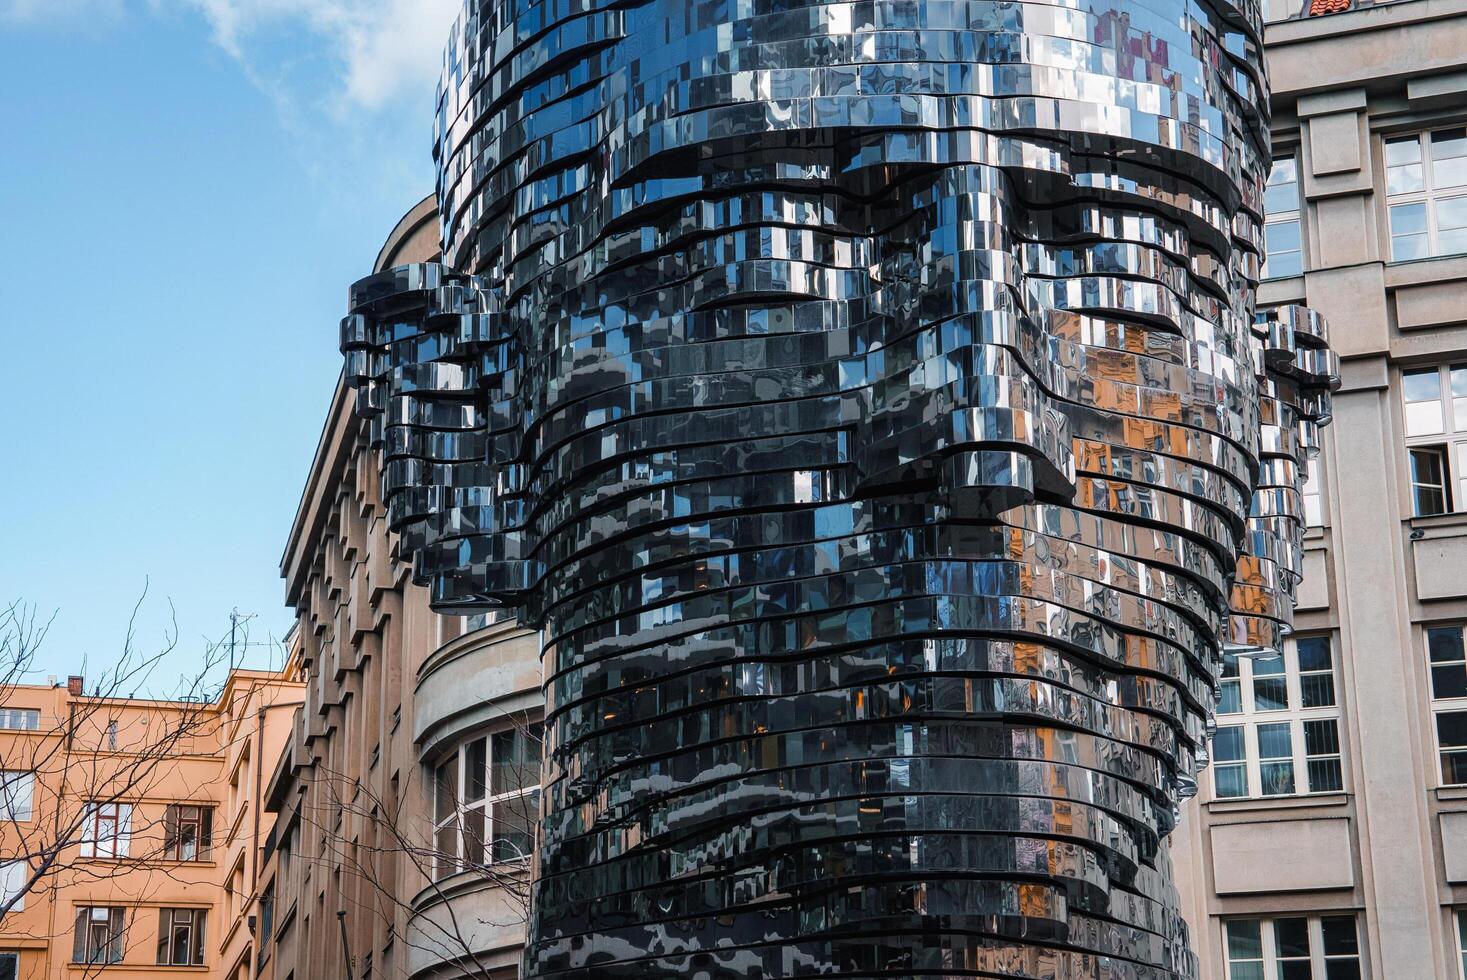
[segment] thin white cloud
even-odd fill
[[[277,87],[266,38],[303,34],[334,68],[339,88],[331,96],[349,106],[375,110],[403,96],[425,101],[440,73],[443,49],[452,23],[462,7],[462,0],[130,0],[0,0],[0,23],[94,26],[99,19],[115,19],[131,12],[154,14],[193,10],[205,19],[215,43],[238,61],[256,83],[269,90]]]

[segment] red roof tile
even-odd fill
[[[1351,0],[1311,0],[1308,12],[1309,16],[1317,16],[1347,11],[1351,5]]]

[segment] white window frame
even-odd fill
[[[1467,980],[1467,908],[1460,907],[1453,909],[1453,917],[1457,939],[1456,945],[1457,953],[1456,960],[1461,970],[1462,980]]]
[[[1306,528],[1323,527],[1327,525],[1328,519],[1325,494],[1323,490],[1325,453],[1322,447],[1316,457],[1301,464],[1305,472],[1301,490],[1304,520]]]
[[[28,862],[21,860],[0,862],[0,903],[15,898],[11,911],[24,911],[26,886],[30,871]]]
[[[1307,920],[1311,975],[1316,980],[1324,980],[1328,974],[1328,963],[1353,960],[1358,964],[1361,980],[1368,980],[1368,961],[1361,941],[1359,915],[1353,912],[1342,912],[1265,916],[1239,916],[1223,920],[1222,939],[1222,954],[1226,980],[1245,980],[1234,969],[1240,963],[1261,963],[1263,967],[1263,980],[1280,980],[1278,948],[1276,940],[1275,923],[1280,920],[1303,919]],[[1323,935],[1323,919],[1348,918],[1354,920],[1356,953],[1352,954],[1325,954]],[[1234,959],[1231,954],[1230,929],[1234,923],[1259,922],[1262,959]],[[1288,962],[1302,962],[1302,957],[1284,957]]]
[[[1410,493],[1409,508],[1412,516],[1432,516],[1418,513],[1411,457],[1411,450],[1440,449],[1444,455],[1443,466],[1445,513],[1455,513],[1467,510],[1467,361],[1456,361],[1428,367],[1406,368],[1401,371],[1400,403],[1406,447],[1406,483]],[[1411,376],[1433,373],[1437,375],[1438,393],[1435,399],[1407,401],[1406,379]],[[1437,404],[1440,429],[1432,432],[1411,432],[1411,405],[1433,404]],[[1454,393],[1454,381],[1461,394]],[[1458,424],[1459,408],[1462,421]]]
[[[118,802],[93,802],[88,804],[80,850],[81,857],[103,859],[121,859],[129,856],[132,827],[132,805]]]
[[[1346,792],[1349,785],[1344,748],[1344,727],[1342,719],[1340,655],[1332,634],[1307,634],[1286,641],[1283,653],[1284,672],[1281,676],[1285,679],[1287,708],[1259,710],[1255,705],[1255,658],[1236,658],[1237,676],[1223,678],[1219,685],[1237,685],[1242,711],[1223,713],[1221,702],[1217,716],[1217,729],[1242,728],[1247,793],[1243,795],[1221,795],[1217,783],[1218,762],[1214,756],[1212,767],[1212,799],[1218,801],[1271,799]],[[1286,723],[1289,727],[1294,789],[1292,793],[1263,793],[1262,765],[1276,760],[1260,758],[1259,727]],[[1334,704],[1303,708],[1302,678],[1324,673],[1320,671],[1300,671],[1297,639],[1324,639],[1329,650]],[[1333,721],[1339,746],[1341,786],[1315,790],[1310,783],[1308,762],[1334,758],[1335,754],[1308,755],[1305,733],[1306,722]],[[1223,762],[1223,767],[1236,766],[1235,762]]]
[[[1467,623],[1449,623],[1429,624],[1422,630],[1423,642],[1426,653],[1427,689],[1431,699],[1431,731],[1432,745],[1436,761],[1434,768],[1438,786],[1458,786],[1467,785],[1467,781],[1459,782],[1449,782],[1446,775],[1443,754],[1447,751],[1467,753],[1467,745],[1443,750],[1437,720],[1441,714],[1456,713],[1467,714],[1467,697],[1440,697],[1436,695],[1433,667],[1445,666],[1457,661],[1434,662],[1431,658],[1430,641],[1432,632],[1440,630],[1458,632],[1465,651],[1467,648]],[[1467,669],[1467,660],[1464,660],[1464,669]]]
[[[0,821],[13,822],[27,822],[34,818],[34,772],[18,770],[2,770],[0,774]]]
[[[468,826],[471,822],[483,826],[482,852],[475,866],[526,862],[531,855],[527,853],[513,858],[495,858],[493,849],[496,842],[493,814],[496,805],[537,796],[541,790],[540,783],[526,783],[523,787],[495,794],[492,787],[494,737],[515,729],[500,728],[465,739],[432,770],[433,807],[434,878],[442,879],[462,869],[469,858],[465,851],[470,847]],[[470,801],[465,800],[470,750],[481,741],[484,747],[484,793],[481,799]],[[442,812],[442,796],[438,782],[445,766],[454,766],[450,773],[456,781],[453,790],[455,804],[452,812]],[[526,736],[538,742],[542,738],[543,726],[536,720],[521,726]]]
[[[1457,201],[1467,197],[1467,184],[1437,188],[1431,151],[1431,138],[1433,134],[1462,130],[1462,125],[1435,128],[1416,133],[1391,134],[1385,137],[1382,144],[1382,169],[1386,182],[1386,232],[1391,261],[1419,261],[1446,255],[1463,254],[1462,251],[1443,252],[1439,242],[1438,203]],[[1422,256],[1397,258],[1392,208],[1409,205],[1422,204],[1426,219],[1427,253]],[[1391,193],[1389,184],[1391,167],[1389,157],[1391,144],[1408,142],[1413,139],[1417,142],[1422,178],[1421,190]]]
[[[39,709],[19,707],[0,707],[0,729],[11,731],[37,731],[39,726],[40,713]]]
[[[1302,214],[1302,182],[1297,151],[1292,150],[1275,156],[1265,187],[1291,183],[1295,186],[1294,209],[1266,212],[1263,227],[1263,242],[1265,249],[1265,257],[1260,273],[1262,279],[1285,278],[1301,275],[1308,269]],[[1267,251],[1268,233],[1270,226],[1280,226],[1294,224],[1299,243],[1298,249],[1279,252],[1280,256],[1298,254],[1299,270],[1275,274],[1269,268],[1270,258]],[[1293,169],[1293,181],[1276,181],[1276,176],[1286,163]]]

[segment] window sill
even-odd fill
[[[1450,801],[1467,800],[1467,785],[1449,785],[1437,787],[1433,790],[1435,796],[1438,801]]]
[[[122,963],[82,963],[68,962],[66,967],[69,971],[82,973],[85,977],[104,971],[110,971],[140,973],[149,973],[159,971],[164,971],[169,974],[208,974],[213,969],[207,965],[177,966],[161,966],[156,964]]]
[[[1205,806],[1209,813],[1231,813],[1245,811],[1289,810],[1294,809],[1343,806],[1349,803],[1350,794],[1343,792],[1270,797],[1234,798],[1210,801]],[[1463,787],[1466,794],[1467,787]]]
[[[1404,520],[1411,528],[1425,530],[1437,528],[1452,528],[1462,526],[1467,526],[1467,511],[1455,511],[1441,514],[1421,516],[1411,516]]]

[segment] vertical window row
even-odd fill
[[[1464,626],[1456,625],[1429,627],[1426,632],[1436,743],[1442,785],[1467,785],[1467,653],[1464,649]]]
[[[1265,257],[1262,273],[1263,278],[1279,278],[1300,275],[1304,269],[1299,179],[1297,158],[1291,155],[1277,157],[1273,162],[1265,187],[1264,199],[1265,221],[1264,231]]]

